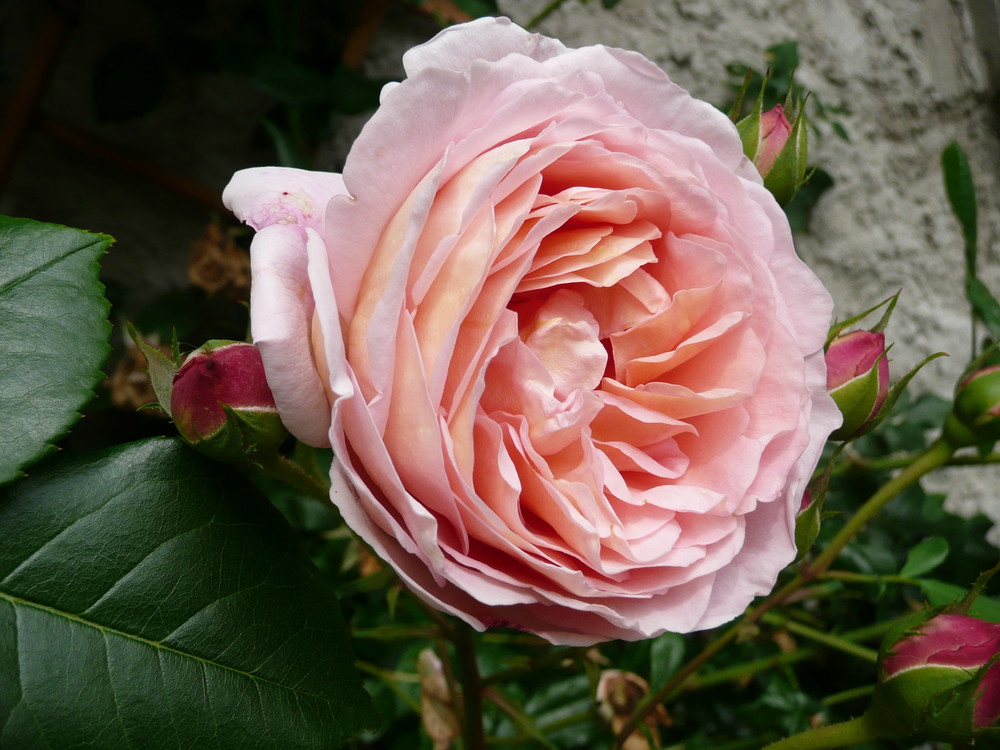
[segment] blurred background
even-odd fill
[[[639,50],[697,97],[727,108],[747,67],[772,70],[810,90],[811,162],[821,169],[793,212],[799,252],[827,284],[844,319],[903,289],[889,333],[896,377],[934,350],[950,352],[918,374],[914,388],[948,396],[972,348],[961,271],[962,241],[944,194],[939,157],[946,144],[957,140],[969,155],[979,199],[980,275],[995,294],[1000,293],[1000,151],[997,99],[1000,65],[997,0],[826,0],[367,0],[116,0],[0,0],[0,212],[110,234],[118,240],[102,264],[116,329],[106,385],[86,425],[75,432],[88,445],[169,429],[163,421],[134,411],[146,399],[140,361],[126,344],[121,321],[128,317],[150,340],[168,342],[173,328],[187,349],[213,337],[245,337],[249,232],[232,220],[219,201],[222,190],[236,169],[273,164],[340,171],[353,139],[375,107],[382,84],[403,77],[401,54],[449,24],[499,12],[571,46],[600,43]],[[1000,518],[999,473],[981,472],[980,485],[965,475],[948,502]]]

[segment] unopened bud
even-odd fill
[[[827,378],[827,389],[843,415],[843,424],[831,434],[832,439],[845,440],[864,433],[885,402],[889,392],[889,369],[884,334],[865,331],[856,331],[836,337],[826,350]]]
[[[1000,365],[994,365],[975,371],[963,378],[957,386],[952,413],[948,417],[945,427],[945,439],[955,447],[984,444],[1000,440]]]
[[[789,121],[784,109],[780,104],[764,113],[759,100],[753,112],[737,123],[745,154],[753,161],[764,181],[765,186],[769,189],[781,205],[786,205],[804,182],[807,168],[808,148],[807,124],[801,106],[793,121]]]
[[[771,170],[777,158],[787,143],[792,130],[791,124],[784,113],[783,107],[779,104],[761,115],[759,129],[759,138],[758,149],[753,160],[762,176],[766,177]]]
[[[170,400],[172,417],[181,436],[199,451],[219,461],[238,462],[251,460],[259,454],[275,452],[287,435],[276,409],[274,399],[266,380],[259,350],[253,345],[245,342],[211,341],[190,354],[174,376]]]
[[[964,615],[938,614],[906,631],[903,638],[893,633],[883,648],[880,677],[874,700],[882,713],[890,714],[902,734],[918,735],[929,740],[965,743],[985,734],[995,734],[1000,711],[1000,625]]]

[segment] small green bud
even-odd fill
[[[946,440],[955,447],[986,444],[1000,440],[1000,365],[993,365],[975,371],[963,378],[957,385],[953,409],[946,422],[944,435]]]

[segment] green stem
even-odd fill
[[[419,682],[419,676],[412,675],[415,680],[410,679],[411,675],[383,669],[363,661],[357,661],[355,664],[358,670],[379,678],[395,695],[413,711],[419,715],[421,710],[420,702],[414,699],[408,692],[401,687],[400,682]]]
[[[828,696],[821,701],[822,705],[827,707],[859,698],[870,696],[874,690],[874,685],[867,685],[842,691],[838,693]]]
[[[713,671],[709,674],[702,676],[694,675],[687,680],[682,688],[686,691],[693,691],[731,681],[740,681],[776,667],[788,665],[816,657],[819,652],[819,648],[809,647],[775,654],[771,656],[745,662]],[[879,623],[843,633],[838,636],[843,640],[853,642],[870,640],[882,637],[894,624],[893,622]]]
[[[465,750],[486,750],[486,744],[483,723],[482,687],[475,654],[475,647],[472,628],[463,621],[455,621],[452,630],[452,641],[455,648],[458,676],[462,689],[462,702],[463,722],[462,731]]]
[[[682,685],[693,674],[738,636],[746,624],[743,619],[732,626],[724,633],[706,646],[699,654],[681,668],[660,688],[654,692],[648,693],[641,699],[632,713],[617,734],[615,748],[622,748],[632,733],[651,711]]]
[[[616,747],[620,748],[631,733],[655,706],[667,698],[747,627],[759,621],[765,614],[783,603],[793,594],[826,571],[842,550],[864,525],[874,517],[890,500],[931,471],[945,464],[952,457],[955,448],[940,438],[923,453],[914,458],[910,464],[873,494],[865,504],[854,514],[821,554],[808,566],[754,609],[748,611],[741,619],[703,649],[697,656],[676,672],[672,678],[659,689],[644,696],[617,736]]]
[[[819,578],[825,580],[837,580],[849,582],[868,583],[896,583],[908,585],[919,585],[918,581],[912,578],[899,575],[878,575],[858,573],[850,571],[830,571],[828,570],[819,575]]]
[[[522,735],[522,737],[529,737],[541,746],[551,750],[560,750],[554,745],[548,741],[540,730],[521,708],[513,703],[495,687],[486,687],[483,692],[484,697],[505,712]]]
[[[482,678],[482,685],[501,684],[530,672],[536,672],[541,669],[547,669],[567,660],[577,660],[585,649],[572,647],[555,649],[541,657],[527,660],[524,664],[494,672]]]
[[[266,459],[261,458],[254,466],[259,473],[265,477],[286,483],[303,494],[324,504],[336,510],[331,502],[329,492],[329,485],[318,480],[293,461],[278,454],[274,454]]]
[[[910,465],[915,458],[910,454],[878,458],[868,458],[862,457],[855,453],[849,453],[847,458],[831,471],[833,476],[840,476],[856,468],[871,471],[887,471],[903,468]],[[949,467],[986,465],[1000,463],[1000,452],[993,452],[984,456],[977,454],[966,454],[953,456],[946,461],[944,465]]]
[[[784,628],[791,632],[818,643],[851,655],[859,657],[872,663],[876,663],[878,659],[877,651],[859,645],[840,636],[823,632],[777,614],[770,613],[762,618],[764,622]]]
[[[868,713],[854,719],[806,731],[767,745],[763,750],[820,750],[831,748],[849,747],[880,738],[883,734],[870,721]]]
[[[814,560],[805,573],[805,578],[814,578],[826,571],[842,550],[865,524],[873,518],[890,500],[931,471],[943,465],[953,455],[955,448],[940,438],[922,454],[913,459],[912,463],[891,479],[871,496],[869,500],[853,515],[819,556]]]

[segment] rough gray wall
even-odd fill
[[[981,275],[992,290],[1000,296],[1000,145],[995,104],[997,39],[994,0],[894,0],[623,0],[609,12],[596,0],[586,4],[568,0],[537,28],[573,47],[599,43],[638,50],[658,63],[672,79],[699,97],[719,104],[728,101],[726,63],[737,61],[763,68],[762,50],[778,42],[797,40],[801,63],[797,78],[818,94],[825,105],[846,105],[851,113],[838,118],[849,132],[850,144],[832,135],[812,140],[812,161],[827,170],[836,181],[814,212],[811,234],[797,237],[798,250],[831,290],[841,319],[861,311],[902,288],[903,292],[888,334],[896,343],[891,360],[897,377],[929,353],[943,350],[952,356],[934,361],[914,380],[913,388],[949,395],[969,356],[970,330],[962,285],[962,240],[947,205],[940,168],[940,153],[951,140],[958,140],[969,155],[979,196]],[[945,471],[929,484],[948,491],[953,508],[981,508],[1000,521],[1000,470]],[[547,4],[542,0],[500,0],[500,7],[517,22],[525,23]]]

